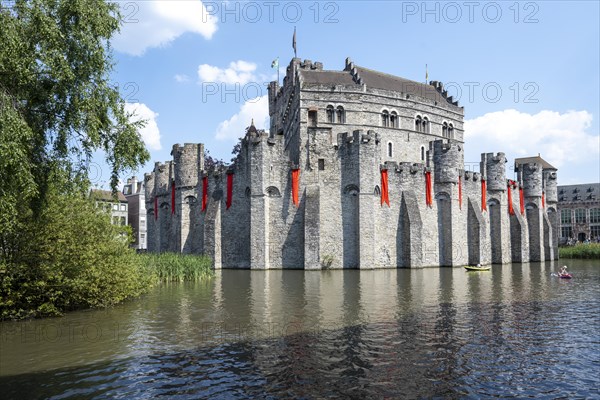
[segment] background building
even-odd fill
[[[145,203],[144,182],[138,182],[137,177],[133,177],[127,180],[127,184],[123,186],[123,191],[128,203],[128,219],[133,231],[134,242],[131,246],[139,250],[144,250],[147,248],[146,227],[146,212]]]
[[[564,244],[573,239],[583,242],[587,240],[596,241],[600,241],[600,183],[589,183],[587,184],[582,184],[558,186],[558,207],[560,214],[560,243]]]
[[[123,226],[128,224],[128,204],[127,199],[121,191],[117,192],[117,198],[113,197],[112,191],[93,189],[90,192],[90,197],[96,201],[96,206],[103,209],[111,214],[111,220],[114,225],[121,225]]]

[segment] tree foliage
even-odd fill
[[[137,167],[150,159],[139,132],[144,122],[131,123],[117,85],[110,82],[110,74],[114,66],[110,41],[117,32],[121,22],[118,4],[97,0],[30,0],[0,1],[0,305],[15,311],[17,316],[51,314],[73,307],[111,304],[139,292],[142,282],[135,272],[136,266],[126,245],[84,198],[89,189],[88,168],[92,155],[99,150],[104,152],[111,171],[111,187],[116,190],[120,174]]]

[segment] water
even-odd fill
[[[223,271],[210,283],[164,285],[141,299],[107,310],[76,312],[62,318],[0,323],[0,393],[3,398],[265,398],[480,398],[491,397],[544,398],[600,398],[600,269],[597,262],[568,260],[573,280],[563,280],[550,275],[559,265],[534,263],[494,266],[490,272],[466,272],[460,268],[444,269],[355,271]]]

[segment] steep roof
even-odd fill
[[[600,183],[583,183],[585,184],[560,185],[557,187],[558,191],[558,195],[559,201],[563,202],[576,201],[585,201],[596,200],[600,199]]]
[[[519,165],[532,163],[536,163],[541,164],[543,169],[552,169],[557,170],[557,168],[556,168],[550,164],[538,155],[538,156],[529,157],[517,158],[515,160],[515,168]]]
[[[111,202],[115,200],[111,191],[95,189],[90,190],[90,197],[100,201],[104,201]],[[117,193],[117,198],[119,202],[122,202],[127,203],[127,199],[120,190]]]
[[[356,85],[356,83],[354,82],[350,73],[346,71],[334,71],[312,70],[299,70],[305,82],[316,84],[346,85]]]
[[[355,66],[360,77],[365,84],[369,87],[380,89],[390,90],[424,97],[442,104],[447,103],[447,101],[433,86],[406,79],[389,74],[376,71],[359,66]]]

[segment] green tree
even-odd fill
[[[17,315],[43,315],[71,307],[101,305],[70,289],[48,291],[49,300],[32,294],[31,288],[69,287],[80,278],[86,284],[78,286],[108,293],[119,286],[112,277],[122,276],[110,269],[131,264],[129,252],[117,257],[123,249],[122,243],[88,205],[80,205],[89,188],[88,168],[92,155],[99,150],[104,151],[111,173],[111,186],[115,191],[121,174],[148,161],[149,155],[138,131],[145,122],[131,123],[117,86],[110,82],[110,74],[114,66],[110,41],[118,31],[121,21],[118,4],[97,0],[30,0],[0,1],[0,304],[10,304],[24,310]],[[132,283],[129,290],[109,299],[122,299],[138,292]],[[100,263],[93,251],[112,261],[112,266]],[[92,284],[94,276],[110,283],[106,286]],[[98,224],[103,234],[89,228],[86,223]],[[81,235],[92,231],[92,240],[81,240]],[[72,236],[74,243],[61,236],[65,232]],[[45,303],[46,311],[38,309]],[[77,212],[70,204],[79,206]]]

